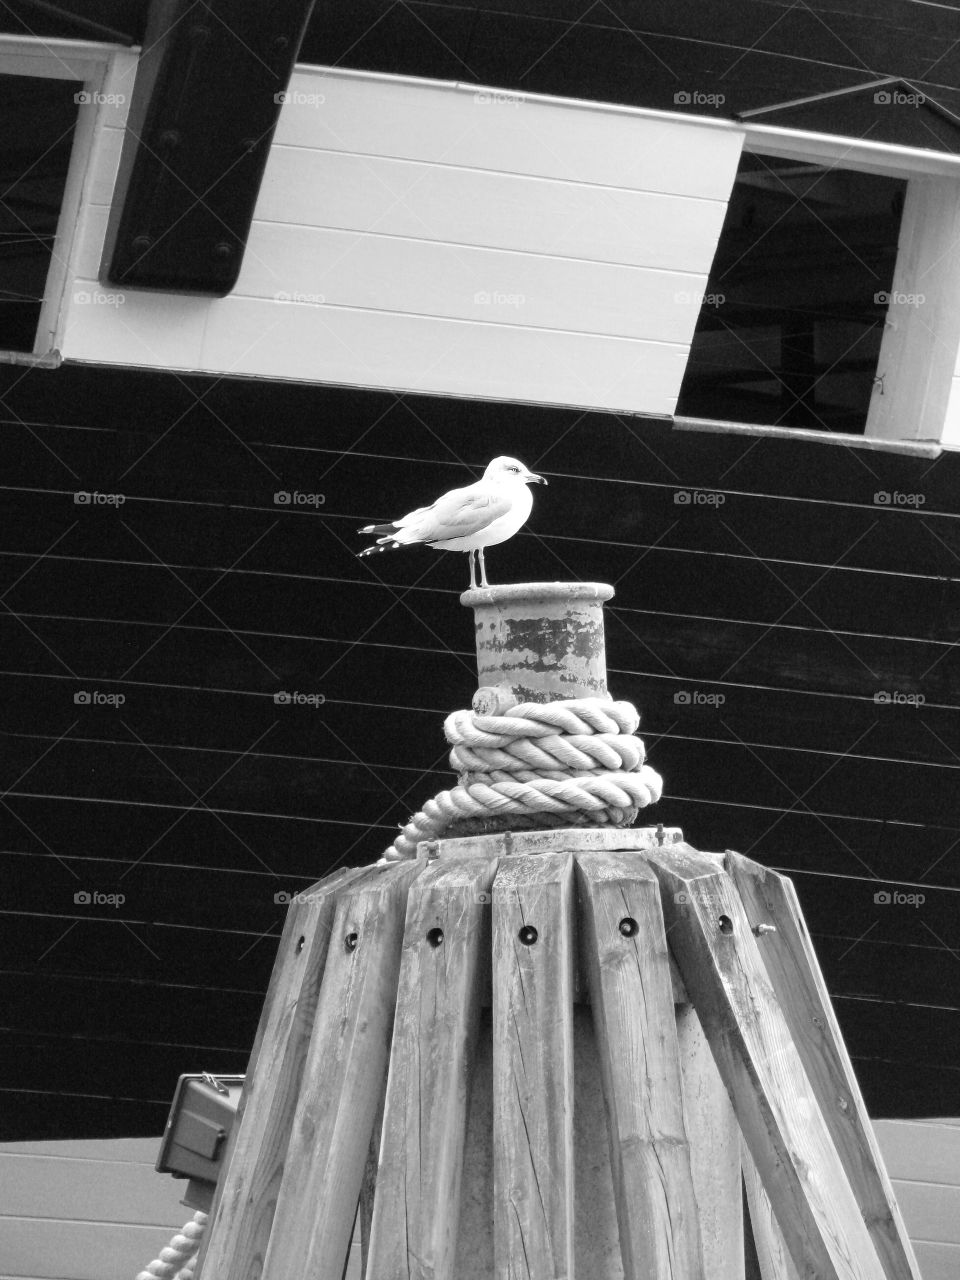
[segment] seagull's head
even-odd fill
[[[525,484],[534,483],[547,484],[547,480],[543,477],[530,471],[522,462],[515,458],[507,456],[499,456],[491,461],[485,469],[484,478],[503,482]]]

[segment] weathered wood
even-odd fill
[[[791,1258],[760,1177],[746,1144],[741,1141],[741,1158],[744,1184],[748,1205],[751,1229],[759,1267],[761,1280],[800,1280]]]
[[[367,1276],[367,1271],[374,1201],[376,1186],[383,1118],[383,1099],[381,1098],[377,1108],[365,1165],[354,1231],[354,1243],[359,1234],[361,1278]]]
[[[704,1280],[697,1207],[684,1122],[680,1064],[674,1016],[674,996],[658,882],[643,860],[609,853],[585,854],[577,858],[582,914],[582,957],[591,1001],[609,1129],[610,1154],[625,1280]]]
[[[679,827],[650,827],[637,828],[580,827],[498,833],[420,842],[417,856],[445,858],[475,856],[490,858],[522,854],[555,853],[559,850],[573,851],[638,851],[681,842],[683,837]]]
[[[884,1165],[883,1160],[805,923],[792,881],[732,851],[726,855],[725,865],[737,888],[751,924],[772,923],[777,932],[764,935],[760,951],[766,972],[825,1120],[827,1127],[889,1280],[919,1280],[919,1270]]]
[[[262,1280],[289,1280],[293,1275],[318,1280],[340,1280],[350,1240],[377,1108],[384,1086],[397,985],[405,904],[409,884],[423,870],[423,862],[408,862],[378,869],[339,897],[312,1038],[309,1046],[270,1242],[263,1265]]]
[[[365,873],[360,869],[340,869],[297,897],[289,907],[246,1074],[238,1111],[229,1138],[198,1266],[212,1280],[246,1280],[259,1276],[268,1244],[324,968],[338,894]]]
[[[489,965],[490,900],[496,862],[474,860],[435,863],[413,884],[408,900],[369,1251],[364,1274],[394,1280],[452,1280],[457,1241],[468,1091],[480,1010],[481,968]]]
[[[715,863],[683,845],[647,855],[660,880],[669,940],[747,1142],[798,1270],[834,1280],[883,1280],[883,1270],[764,967],[743,906],[731,880]]]
[[[682,1075],[685,1124],[691,1151],[691,1169],[697,1204],[705,1280],[744,1280],[744,1246],[740,1158],[740,1131],[729,1096],[721,1078],[695,1009],[689,1003],[676,1007],[676,1023]]]
[[[567,1280],[574,1275],[573,1045],[572,1036],[573,974],[575,943],[572,855],[547,854],[533,859],[504,859],[493,885],[494,1205],[495,1274],[499,1280]]]

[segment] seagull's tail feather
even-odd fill
[[[359,558],[393,549],[398,549],[402,544],[392,540],[384,539],[377,544],[366,548],[357,553]]]
[[[370,534],[390,536],[396,533],[399,526],[396,522],[388,522],[379,524],[370,524],[359,529],[358,532],[364,534]]]

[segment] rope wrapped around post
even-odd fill
[[[499,715],[481,715],[469,710],[454,711],[444,722],[444,734],[452,746],[449,763],[458,773],[458,786],[438,793],[403,827],[381,861],[388,862],[415,857],[418,842],[448,835],[567,825],[628,826],[635,820],[638,810],[660,799],[663,779],[645,763],[644,743],[636,735],[640,715],[630,702],[587,698],[546,703],[522,703]]]
[[[148,1264],[146,1269],[138,1273],[135,1280],[193,1280],[198,1252],[208,1220],[207,1214],[197,1210],[191,1219],[171,1240],[169,1245],[161,1250],[159,1257]]]

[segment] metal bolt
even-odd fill
[[[753,927],[752,931],[756,937],[761,937],[766,934],[777,932],[776,926],[768,924],[758,924]]]

